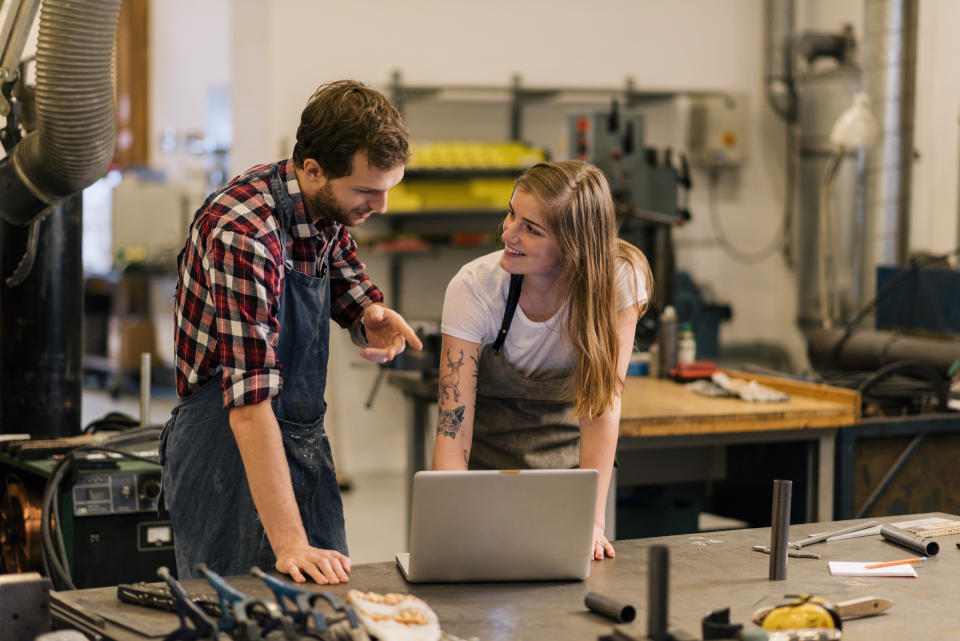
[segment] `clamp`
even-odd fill
[[[216,622],[202,610],[190,597],[178,581],[172,577],[168,568],[161,566],[157,571],[158,575],[165,580],[174,599],[177,614],[180,620],[180,627],[165,637],[163,641],[217,641],[218,634]]]
[[[354,609],[331,592],[312,592],[265,573],[258,567],[252,567],[251,574],[263,580],[273,593],[284,614],[290,617],[302,633],[315,638],[323,638],[322,635],[328,628],[326,620],[320,609],[316,607],[319,601],[324,600],[336,611],[343,612],[351,630],[355,634],[365,632]],[[294,607],[287,605],[288,600]],[[313,625],[308,624],[312,621]]]
[[[274,630],[282,628],[285,638],[292,641],[298,638],[291,622],[285,617],[277,604],[264,600],[252,599],[230,585],[220,576],[208,568],[204,563],[199,563],[197,569],[217,592],[222,614],[217,624],[218,630],[227,632],[237,641],[253,641],[262,638]]]

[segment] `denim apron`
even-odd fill
[[[196,564],[202,562],[221,576],[245,574],[255,565],[270,571],[277,561],[266,536],[250,492],[240,454],[229,423],[229,410],[224,408],[220,379],[212,379],[178,403],[163,431],[160,446],[165,504],[171,514],[179,579],[197,578]],[[329,442],[322,425],[326,407],[324,393],[327,371],[330,310],[329,255],[323,257],[319,278],[294,271],[287,260],[286,233],[292,224],[293,204],[280,175],[276,164],[267,171],[271,192],[275,201],[284,255],[285,272],[279,310],[278,361],[282,363],[283,389],[271,404],[280,428],[294,492],[310,546],[347,553],[343,511]]]
[[[572,403],[562,397],[572,375],[572,369],[558,370],[535,377],[523,374],[509,363],[501,350],[519,299],[521,278],[511,278],[511,285],[501,329],[495,342],[483,348],[479,361],[477,383],[477,397],[472,444],[469,460],[469,469],[520,469],[573,468],[579,465],[580,422],[572,415]]]

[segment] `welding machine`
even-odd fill
[[[58,587],[69,587],[68,577],[77,588],[98,587],[130,582],[154,580],[158,566],[176,567],[169,514],[158,507],[161,488],[161,468],[156,462],[156,434],[148,444],[124,445],[125,455],[99,434],[46,441],[18,441],[4,444],[0,454],[0,539],[4,569],[9,573],[39,571],[47,573]]]

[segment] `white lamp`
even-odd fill
[[[830,191],[846,149],[869,148],[875,144],[879,134],[877,122],[870,110],[871,102],[869,96],[862,91],[854,96],[851,106],[841,114],[832,127],[830,140],[834,147],[833,153],[830,157],[820,185],[819,216],[819,238],[820,242],[818,268],[821,322],[826,329],[832,326],[832,307],[836,306],[831,299],[837,296],[836,288],[831,285],[829,293],[827,279],[828,265],[827,255],[832,262],[836,257],[835,237],[836,231],[830,196]],[[836,271],[835,266],[831,273],[835,275]]]

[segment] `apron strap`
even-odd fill
[[[512,274],[511,278],[506,305],[501,327],[495,341],[492,346],[493,351],[498,354],[500,353],[509,329],[519,301],[521,290],[521,286],[523,278],[522,274]]]

